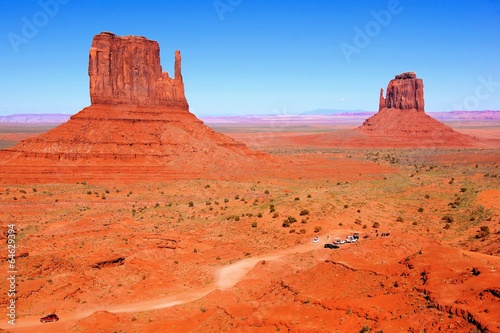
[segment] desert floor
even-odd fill
[[[316,128],[275,131],[253,128],[224,129],[226,133],[254,148],[265,151],[282,164],[290,163],[291,172],[269,178],[262,173],[233,180],[208,178],[132,181],[118,177],[97,180],[76,175],[70,181],[55,183],[0,180],[0,225],[6,256],[8,225],[14,224],[16,233],[16,326],[10,325],[6,315],[0,322],[0,328],[12,332],[396,332],[500,332],[500,152],[498,148],[456,149],[357,149],[293,147],[285,143],[290,134],[324,131]],[[355,232],[360,233],[360,241],[332,250],[323,248],[324,244]],[[483,125],[466,129],[480,137],[498,137],[499,127]],[[7,315],[9,284],[6,278],[0,286],[0,303]],[[41,324],[38,318],[54,312],[61,318],[57,323]],[[31,135],[13,131],[6,137],[13,142]],[[2,267],[7,278],[9,269],[7,261]]]

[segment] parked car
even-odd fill
[[[40,322],[43,323],[54,322],[59,320],[59,317],[55,314],[50,314],[44,317],[40,318]]]
[[[337,237],[334,241],[334,244],[338,245],[345,244],[346,242],[345,240],[338,238]]]
[[[358,233],[354,233],[353,236],[356,240],[359,240],[359,234]]]
[[[346,242],[349,243],[357,242],[358,238],[356,238],[353,236],[352,235],[348,235],[347,237],[346,235]]]
[[[324,248],[334,249],[338,249],[339,247],[340,246],[335,244],[329,243],[328,243],[324,245]]]

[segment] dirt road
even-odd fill
[[[17,318],[15,326],[7,323],[7,320],[3,320],[0,324],[0,328],[15,332],[33,332],[34,327],[36,327],[36,331],[40,333],[57,331],[62,332],[68,329],[72,326],[79,320],[85,318],[98,311],[105,311],[113,313],[123,313],[147,311],[171,307],[177,305],[191,302],[201,298],[218,289],[223,290],[230,289],[243,279],[250,270],[259,262],[263,260],[269,261],[278,260],[288,254],[295,253],[302,253],[323,248],[324,241],[313,243],[312,240],[310,242],[273,253],[241,260],[218,269],[215,274],[215,281],[208,286],[195,290],[172,295],[164,298],[130,304],[124,304],[113,306],[96,307],[95,309],[81,311],[68,314],[62,314],[58,322],[46,324],[41,324],[38,317],[29,317]],[[326,240],[326,236],[322,236],[321,239]]]

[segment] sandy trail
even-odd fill
[[[241,260],[218,269],[215,274],[215,282],[205,287],[192,291],[175,294],[164,298],[130,304],[125,304],[99,307],[94,309],[84,310],[61,316],[60,321],[49,324],[41,324],[38,317],[27,317],[17,318],[15,327],[5,320],[0,323],[0,328],[7,329],[13,332],[32,332],[33,326],[38,326],[37,332],[45,332],[45,328],[48,333],[58,329],[60,330],[67,328],[74,324],[79,320],[85,318],[98,311],[107,311],[113,313],[124,313],[148,311],[170,307],[195,301],[218,289],[223,290],[231,288],[244,278],[249,271],[259,262],[263,260],[270,261],[277,260],[289,254],[296,253],[302,253],[322,248],[324,242],[313,243],[312,242],[300,245],[287,249],[268,254]],[[324,240],[327,237],[320,237]]]

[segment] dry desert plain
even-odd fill
[[[144,174],[143,178],[75,176],[59,181],[34,181],[33,177],[4,173],[0,185],[2,243],[6,244],[8,224],[16,224],[16,326],[8,324],[8,281],[0,283],[0,301],[5,313],[0,324],[2,332],[381,332],[500,332],[500,326],[500,168],[500,150],[496,148],[334,148],[293,145],[293,137],[321,131],[337,131],[340,127],[299,126],[292,129],[260,126],[213,126],[252,148],[268,152],[276,165],[276,170],[249,169],[235,177],[227,175],[170,179]],[[457,129],[478,137],[498,137],[499,124],[482,122],[471,127],[462,123]],[[354,232],[360,233],[360,241],[332,250],[323,248],[323,244]],[[54,312],[61,318],[59,322],[41,324],[38,318]],[[10,129],[9,137],[14,142],[32,134]],[[378,236],[390,231],[389,237]],[[321,241],[312,243],[317,235]]]

